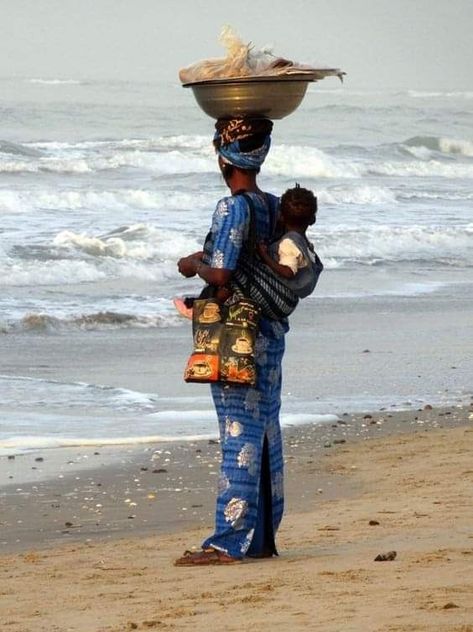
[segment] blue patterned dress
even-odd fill
[[[222,461],[218,488],[215,533],[203,542],[203,548],[212,547],[236,558],[276,553],[274,538],[283,514],[283,457],[279,415],[281,400],[281,366],[285,343],[284,337],[288,329],[287,321],[272,321],[262,318],[256,344],[257,382],[255,387],[212,384],[211,390],[218,417],[222,452]],[[234,270],[237,266],[242,244],[248,231],[249,215],[247,203],[243,197],[238,195],[221,199],[214,212],[212,226],[206,244],[204,261],[213,267]],[[275,222],[278,199],[274,196],[251,193],[254,204],[258,239],[269,239]]]

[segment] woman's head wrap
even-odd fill
[[[258,170],[263,163],[269,151],[271,142],[271,133],[273,125],[269,119],[219,119],[215,125],[216,129],[213,142],[216,150],[219,155],[225,162],[245,170]]]

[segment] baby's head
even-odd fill
[[[313,192],[296,184],[294,188],[288,189],[282,196],[280,202],[280,210],[283,222],[287,225],[305,230],[308,226],[314,224],[316,220],[317,206],[317,199]]]

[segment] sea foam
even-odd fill
[[[314,147],[304,146],[297,146],[279,145],[274,147],[269,155],[265,164],[265,170],[272,175],[279,175],[295,177],[307,177],[312,178],[316,177],[331,178],[354,178],[359,176],[361,172],[359,167],[351,162],[329,156],[328,154]]]
[[[136,169],[144,173],[166,176],[170,175],[183,176],[193,174],[216,173],[215,158],[212,149],[197,136],[192,144],[191,139],[156,139],[148,148],[146,141],[127,141],[137,144],[126,147],[119,143],[87,146],[78,144],[71,148],[41,145],[44,155],[36,156],[19,155],[16,159],[11,153],[0,154],[0,173],[51,173],[75,175]],[[279,144],[273,147],[265,164],[265,173],[272,177],[347,179],[359,178],[372,175],[386,175],[473,178],[473,164],[459,162],[449,163],[431,158],[430,151],[467,158],[473,156],[473,144],[470,140],[426,136],[422,137],[412,137],[395,146],[413,154],[419,161],[399,160],[396,154],[375,158],[373,152],[365,151],[361,147],[356,159],[343,157],[311,146]],[[191,146],[181,145],[187,141]]]
[[[113,151],[105,155],[83,152],[80,156],[76,151],[74,156],[63,152],[63,155],[42,156],[36,159],[31,158],[27,161],[8,158],[9,154],[0,155],[0,172],[9,173],[37,173],[84,174],[109,170],[115,170],[131,168],[137,168],[157,174],[179,174],[215,172],[215,159],[210,150],[203,155],[187,155],[183,150],[173,150],[165,152],[135,151]]]
[[[415,99],[417,98],[424,99],[438,98],[455,99],[455,98],[462,99],[473,99],[473,91],[430,91],[408,90],[407,93],[408,96]]]
[[[462,156],[473,157],[473,142],[469,140],[459,139],[454,139],[445,137],[425,136],[416,136],[405,140],[403,144],[409,148],[422,148],[447,154],[457,154]]]
[[[328,268],[357,263],[369,264],[398,261],[415,261],[424,260],[435,263],[461,262],[465,265],[473,265],[473,250],[471,246],[473,235],[473,223],[457,227],[431,226],[372,226],[368,228],[356,228],[352,226],[339,226],[337,230],[327,232],[319,230],[315,238],[317,251]]]
[[[183,326],[183,319],[177,314],[165,309],[165,313],[151,314],[131,314],[119,312],[107,311],[94,312],[67,317],[60,317],[44,313],[28,313],[17,321],[0,322],[0,333],[43,332],[57,332],[71,330],[91,331],[95,330],[133,328],[141,329],[148,328],[165,328]]]
[[[175,262],[176,258],[198,250],[200,245],[196,240],[181,233],[164,229],[157,229],[150,225],[140,224],[125,226],[100,237],[75,233],[71,231],[62,231],[52,240],[55,247],[72,248],[97,257],[129,258],[141,260],[152,259],[171,260]]]
[[[92,211],[135,210],[192,211],[214,208],[215,202],[206,191],[199,191],[192,193],[184,191],[171,191],[163,189],[146,189],[124,188],[123,189],[78,191],[70,189],[62,190],[24,190],[20,191],[6,189],[0,190],[0,212],[11,212],[16,213],[32,211],[36,209],[73,211],[82,209]]]
[[[155,434],[142,434],[115,436],[94,436],[20,435],[7,438],[0,438],[0,455],[12,454],[42,449],[97,446],[129,446],[165,443],[181,441],[190,442],[201,440],[214,439],[218,437],[217,422],[214,409],[205,411],[165,411],[158,417],[162,424],[162,432]],[[289,413],[281,415],[281,426],[286,427],[309,424],[334,423],[339,419],[337,415],[331,414],[317,414]],[[180,425],[181,431],[175,432]],[[157,415],[152,416],[158,420]]]
[[[50,79],[46,78],[32,78],[24,80],[31,84],[48,85],[79,85],[83,82],[73,79],[64,79],[54,78]]]

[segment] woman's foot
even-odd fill
[[[241,559],[232,557],[222,552],[212,548],[207,548],[197,552],[185,551],[183,556],[175,560],[174,565],[177,566],[190,566],[213,565],[224,565],[228,564],[241,563]]]

